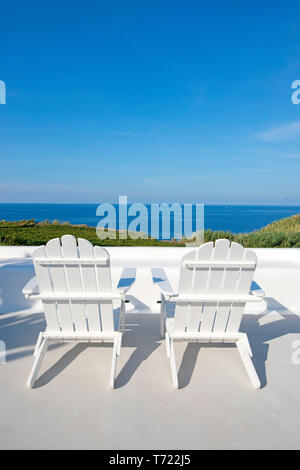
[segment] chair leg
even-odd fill
[[[115,377],[116,365],[117,354],[118,350],[119,339],[117,336],[114,340],[113,351],[112,356],[112,360],[110,376],[109,384],[110,388],[114,388]]]
[[[122,333],[124,333],[125,327],[125,303],[123,299],[121,302],[120,319],[121,325],[121,329]]]
[[[177,373],[175,356],[174,349],[174,342],[172,338],[170,341],[170,361],[171,371],[173,386],[176,389],[178,389],[178,380]]]
[[[163,295],[161,295],[161,299],[160,318],[160,327],[161,337],[164,338],[165,336],[165,331],[166,313],[166,306],[165,299]]]
[[[247,334],[245,332],[244,337],[245,345],[249,353],[250,357],[253,357],[253,355],[250,344],[248,338]]]
[[[236,344],[239,352],[247,372],[250,380],[252,384],[255,389],[259,389],[261,385],[257,373],[255,369],[249,353],[249,351],[247,343],[242,339],[241,339],[236,342]]]
[[[122,337],[122,333],[120,333],[118,340],[117,356],[118,358],[120,355],[121,349]]]
[[[35,357],[33,365],[30,373],[28,378],[26,386],[29,388],[33,388],[35,382],[44,357],[48,347],[49,341],[49,339],[44,339],[39,347],[35,352]],[[38,342],[40,339],[39,337]]]
[[[165,337],[166,347],[166,351],[167,357],[171,358],[170,357],[170,338],[168,333],[166,331]]]
[[[36,357],[42,341],[43,337],[43,332],[40,332],[38,338],[34,351],[33,355],[35,356],[33,357]]]

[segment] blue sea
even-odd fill
[[[221,230],[230,231],[234,233],[243,233],[259,229],[268,224],[276,220],[296,214],[300,214],[300,206],[289,206],[235,205],[205,205],[204,210],[204,229]],[[62,222],[68,221],[72,224],[85,224],[89,226],[96,227],[102,217],[96,215],[97,204],[32,204],[2,203],[0,206],[0,220],[14,221],[28,219],[34,219],[39,222],[47,219],[51,221],[56,219]],[[171,239],[174,235],[171,218]],[[115,205],[117,213],[119,205]],[[117,219],[117,226],[112,228],[118,228],[118,216]]]

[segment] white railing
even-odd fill
[[[127,311],[150,312],[159,312],[157,301],[161,298],[157,287],[152,283],[151,267],[164,268],[172,287],[176,292],[178,280],[180,261],[183,255],[194,248],[177,247],[108,247],[107,249],[110,255],[113,279],[113,283],[117,283],[124,267],[137,267],[136,281],[127,298],[131,301],[127,305]],[[34,270],[31,255],[36,247],[17,247],[0,247],[0,313],[11,311],[17,311],[29,308],[39,309],[39,302],[32,303],[24,298],[22,290],[25,285],[34,274]],[[299,286],[300,284],[300,249],[290,249],[254,249],[258,257],[258,266],[255,280],[267,279],[267,284],[278,281],[278,286],[280,290],[280,275],[276,281],[274,275],[274,269],[295,269],[295,276],[299,276]]]

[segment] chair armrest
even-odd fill
[[[163,268],[152,268],[151,270],[152,274],[152,278],[154,285],[156,285],[160,290],[163,296],[168,300],[170,297],[175,295],[175,294],[170,284],[167,276]]]
[[[172,295],[168,297],[169,301],[176,304],[181,304],[186,303],[195,304],[208,302],[219,303],[239,303],[256,302],[260,302],[263,300],[258,296],[250,294],[231,294],[233,295],[225,294],[204,294],[206,293],[197,295],[191,294]]]
[[[119,282],[116,289],[117,291],[118,292],[124,295],[132,286],[134,283],[136,279],[136,268],[128,268],[128,267],[123,269]]]
[[[25,286],[22,291],[26,298],[30,298],[30,296],[35,295],[39,293],[39,289],[36,276],[32,278],[31,278],[27,284]]]
[[[258,284],[254,281],[253,280],[250,289],[250,294],[261,298],[265,297],[265,293]]]

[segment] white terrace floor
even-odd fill
[[[300,364],[293,363],[291,355],[300,360],[292,347],[295,340],[300,340],[300,250],[256,250],[260,260],[255,279],[266,292],[266,300],[259,310],[252,311],[248,308],[241,328],[248,333],[254,354],[254,360],[262,385],[260,391],[252,388],[236,349],[229,346],[224,347],[175,344],[179,371],[179,391],[172,390],[169,364],[165,351],[165,346],[159,335],[159,316],[155,313],[157,293],[150,283],[149,265],[164,266],[175,288],[177,267],[184,249],[160,248],[110,248],[115,279],[122,265],[139,266],[138,276],[129,307],[133,313],[127,315],[126,328],[121,355],[118,361],[115,391],[108,389],[108,380],[112,349],[108,345],[88,347],[82,344],[52,345],[47,354],[34,390],[25,389],[25,384],[32,362],[32,355],[38,332],[45,326],[38,306],[27,305],[18,291],[32,273],[30,258],[20,258],[33,250],[0,248],[0,339],[6,343],[8,361],[0,366],[0,449],[57,449],[61,448],[136,449],[165,449],[300,448]]]

